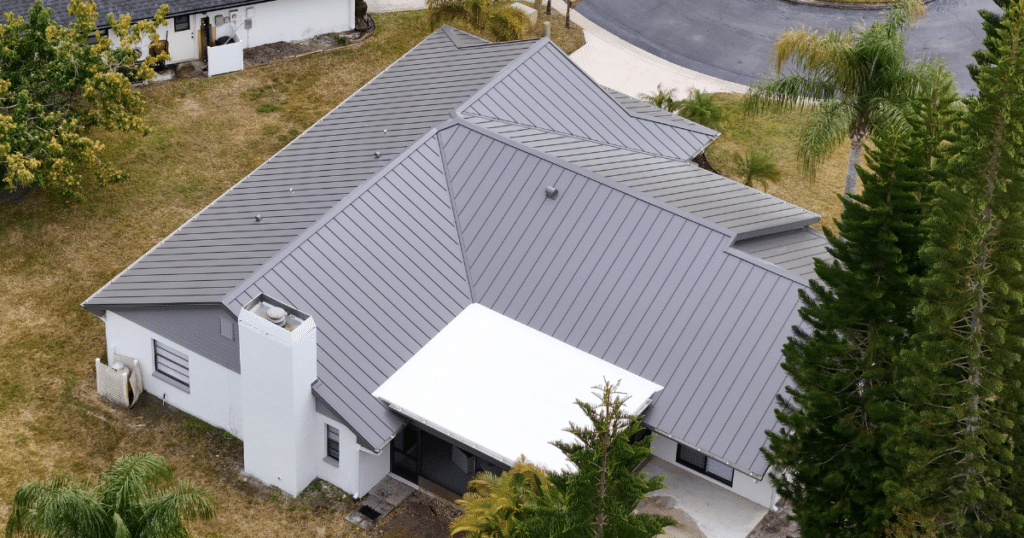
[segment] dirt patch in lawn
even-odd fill
[[[416,491],[377,524],[370,534],[378,538],[451,538],[448,530],[449,524],[462,513],[460,509],[451,503],[420,491]]]

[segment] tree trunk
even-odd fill
[[[865,134],[853,133],[851,136],[851,146],[847,171],[844,190],[845,195],[855,194],[858,181],[858,177],[856,165],[860,163],[863,146],[863,141],[866,136]]]

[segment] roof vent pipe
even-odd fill
[[[269,308],[266,312],[266,314],[270,321],[280,326],[284,326],[286,322],[287,313],[283,308],[275,306]]]
[[[545,194],[547,198],[551,199],[555,199],[558,195],[559,192],[558,189],[552,186],[548,186],[545,190]]]

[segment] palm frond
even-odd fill
[[[810,31],[805,28],[788,30],[780,36],[773,47],[772,54],[772,63],[776,73],[781,73],[785,64],[792,63],[798,70],[808,73],[832,72],[837,65],[848,63],[848,57],[850,53],[850,44],[854,37],[851,33],[834,30],[821,35],[816,31]]]
[[[142,503],[142,526],[137,536],[181,538],[187,538],[188,534],[184,522],[201,519],[205,520],[213,517],[214,511],[210,493],[204,488],[199,487],[187,482],[182,482],[174,487],[166,490],[160,495]]]
[[[465,13],[464,20],[474,29],[479,32],[483,31],[486,27],[488,23],[492,5],[494,0],[462,0],[461,2]]]
[[[724,113],[719,105],[715,102],[713,94],[705,92],[695,89],[691,89],[687,98],[676,101],[673,103],[676,107],[676,112],[679,116],[684,117],[699,124],[715,129],[720,129],[720,122],[724,117]]]
[[[117,513],[127,516],[140,501],[152,493],[158,484],[170,481],[172,477],[172,469],[162,457],[149,453],[140,453],[119,458],[103,473],[97,492],[101,501]]]
[[[774,160],[769,154],[756,150],[747,150],[744,154],[733,154],[733,160],[742,183],[749,187],[754,187],[756,182],[761,184],[767,190],[767,183],[776,183],[781,180],[781,173]]]
[[[102,536],[109,535],[112,529],[104,507],[96,498],[93,491],[83,484],[77,483],[69,477],[61,476],[47,482],[32,481],[20,487],[16,493],[6,528],[6,536]]]
[[[818,165],[823,161],[826,156],[837,148],[849,134],[853,116],[848,104],[838,101],[830,101],[817,106],[813,109],[807,122],[801,132],[798,154],[805,171],[812,180],[816,177]]]
[[[462,0],[426,0],[426,5],[428,12],[428,22],[432,28],[436,28],[442,25],[466,19],[466,11]]]
[[[525,39],[526,33],[526,26],[529,21],[529,19],[525,12],[510,6],[507,6],[495,9],[490,13],[488,20],[488,30],[495,40],[500,42],[515,41]]]
[[[758,114],[768,112],[776,112],[788,109],[801,107],[836,98],[836,85],[830,80],[823,78],[801,75],[788,75],[759,80],[750,85],[748,93],[744,96],[744,110],[749,114]]]
[[[675,112],[679,109],[675,96],[677,88],[665,89],[659,82],[656,92],[651,94],[639,94],[641,99],[657,107],[670,112]]]

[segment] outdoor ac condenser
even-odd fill
[[[143,390],[139,360],[123,357],[119,357],[115,355],[110,365],[103,364],[99,358],[95,359],[96,369],[97,390],[100,395],[117,404],[127,408],[133,407],[139,400]],[[124,364],[130,361],[130,366]]]

